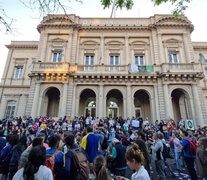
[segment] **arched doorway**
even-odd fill
[[[148,93],[144,90],[139,90],[135,92],[134,97],[134,105],[135,117],[138,118],[136,117],[141,117],[145,120],[146,118],[150,118],[148,119],[151,120],[150,103],[149,97]]]
[[[86,117],[90,116],[95,117],[96,117],[96,95],[94,91],[90,89],[85,89],[85,91],[84,89],[80,95],[79,111],[79,115],[82,115]]]
[[[119,90],[113,89],[114,90],[110,90],[107,94],[106,109],[107,109],[106,116],[110,118],[115,118],[121,116],[123,117],[124,113],[123,115],[123,98],[122,94]]]
[[[60,94],[60,92],[57,88],[53,87],[49,88],[45,94],[45,99],[44,104],[46,108],[47,106],[46,111],[46,116],[53,117],[58,117],[59,111]]]
[[[184,90],[180,89],[177,89],[173,90],[171,94],[172,102],[173,111],[174,117],[175,122],[179,122],[182,119],[188,119],[189,117],[188,99],[186,95],[186,92]]]

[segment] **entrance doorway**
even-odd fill
[[[47,105],[46,108],[47,106],[46,112],[46,116],[51,117],[58,117],[59,109],[60,93],[60,92],[57,88],[53,87],[52,87],[50,88],[49,88],[45,95]]]
[[[144,90],[139,90],[135,92],[134,97],[134,110],[135,116],[136,118],[141,117],[145,120],[147,118],[151,119],[150,104],[149,97],[148,93]]]
[[[135,116],[136,118],[141,117],[142,117],[141,108],[135,108]]]
[[[173,111],[174,117],[175,122],[179,122],[181,119],[185,119],[185,120],[190,118],[190,111],[189,102],[190,104],[189,100],[186,95],[184,90],[180,89],[176,89],[174,90],[173,90],[171,94],[172,100]]]
[[[107,95],[106,110],[107,108],[106,116],[110,118],[116,118],[120,116],[124,117],[122,116],[124,115],[123,112],[123,98],[122,94],[119,90],[115,89],[114,89],[110,91],[109,91]]]
[[[79,111],[79,115],[87,117],[91,116],[92,117],[96,117],[96,95],[94,91],[90,89],[85,89],[85,91],[84,89],[80,95]]]

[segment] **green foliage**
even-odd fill
[[[155,3],[153,4],[156,5],[160,5],[164,3],[170,2],[171,4],[175,6],[175,7],[172,12],[175,17],[176,17],[180,14],[183,14],[188,6],[186,5],[192,1],[193,0],[150,0]],[[102,4],[104,9],[107,8],[109,8],[113,3],[115,6],[117,8],[121,8],[119,9],[126,8],[128,10],[132,8],[134,4],[134,2],[133,0],[105,0],[101,0],[101,4]],[[115,1],[115,5],[114,2]]]

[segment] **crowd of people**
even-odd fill
[[[84,179],[92,179],[101,180],[118,179],[125,180],[129,179],[136,180],[145,180],[156,179],[165,180],[167,176],[167,168],[174,176],[174,172],[181,173],[187,169],[189,175],[192,180],[202,179],[207,180],[207,127],[198,127],[194,130],[190,130],[185,127],[185,120],[181,120],[176,124],[174,120],[164,121],[156,121],[155,124],[151,124],[147,117],[144,121],[142,118],[131,118],[126,119],[118,118],[109,118],[75,117],[72,119],[68,117],[60,118],[59,119],[46,117],[41,117],[33,119],[29,117],[17,118],[13,118],[0,120],[0,179],[5,180],[22,180],[34,180],[71,179],[75,180]],[[167,160],[173,157],[176,169],[172,169]],[[157,173],[156,178],[151,172],[151,166],[153,162]]]

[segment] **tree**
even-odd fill
[[[186,5],[192,1],[193,0],[150,0],[155,3],[154,4],[156,7],[156,5],[160,5],[164,3],[169,2],[176,7],[173,10],[173,14],[174,16],[178,16],[179,14],[183,14],[188,6]],[[126,8],[128,10],[132,8],[134,4],[134,1],[132,0],[101,0],[102,6],[103,4],[104,9],[107,8],[108,8],[113,4],[114,7],[117,8],[121,8],[119,9]]]

